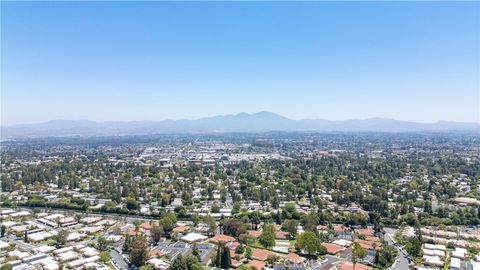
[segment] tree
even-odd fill
[[[139,209],[139,204],[137,200],[134,200],[136,199],[132,197],[128,197],[125,202],[126,202],[126,206],[129,211],[130,209],[130,211]]]
[[[243,254],[245,250],[244,246],[241,244],[239,244],[235,249],[235,253],[238,254]]]
[[[421,257],[422,255],[422,242],[418,237],[414,236],[407,238],[407,242],[405,246],[406,251],[413,257]]]
[[[172,263],[171,267],[169,268],[172,270],[185,270],[187,269],[185,260],[184,260],[182,255],[180,253]]]
[[[155,224],[151,227],[150,232],[152,239],[155,243],[159,243],[158,242],[163,234],[164,233],[163,228]]]
[[[385,269],[392,265],[396,258],[398,254],[398,252],[396,248],[392,246],[391,246],[384,242],[382,245],[382,249],[378,252],[377,253],[375,260],[375,265],[379,268]]]
[[[251,212],[249,216],[252,223],[252,228],[253,230],[257,230],[257,227],[260,222],[261,216],[259,212],[257,211]]]
[[[252,249],[248,246],[247,245],[245,252],[245,256],[247,259],[251,259],[252,253]]]
[[[316,228],[318,224],[318,217],[316,213],[314,212],[310,212],[302,221],[302,223],[304,227],[305,230],[313,231],[317,229]]]
[[[65,245],[67,241],[67,238],[69,234],[67,231],[62,229],[55,235],[53,239],[57,242],[56,243],[57,247],[61,247]]]
[[[4,225],[3,224],[0,228],[0,237],[4,237],[6,230],[6,226]]]
[[[308,254],[313,255],[317,253],[323,253],[325,252],[325,248],[321,245],[321,242],[319,238],[314,232],[310,231],[306,231],[297,237],[296,244],[299,249],[307,251]]]
[[[24,242],[28,243],[29,242],[28,237],[28,228],[27,228],[24,233]]]
[[[221,263],[222,257],[221,255],[222,247],[218,246],[217,245],[215,260],[213,260],[214,264],[214,266],[219,267],[221,267]]]
[[[235,202],[233,205],[232,211],[232,215],[236,214],[240,212],[240,208],[241,206],[239,202]]]
[[[97,249],[101,251],[108,251],[110,248],[110,242],[103,236],[99,236],[98,240],[97,241]]]
[[[424,202],[424,212],[431,214],[432,214],[433,210],[432,209],[432,204],[430,200],[428,200]]]
[[[238,237],[242,234],[246,232],[245,226],[244,225],[242,221],[238,219],[227,219],[222,222],[223,226],[222,226],[224,234],[232,236],[237,238]]]
[[[271,224],[267,224],[269,225],[265,225],[259,238],[259,241],[264,247],[269,248],[275,246],[275,229],[273,225]]]
[[[215,203],[215,205],[214,203],[211,207],[211,212],[214,213],[220,213],[220,207],[219,205]]]
[[[134,238],[127,234],[125,238],[125,241],[122,248],[123,251],[128,253],[130,249],[131,244],[132,245]]]
[[[200,251],[199,250],[196,243],[194,243],[192,247],[192,255],[193,255],[199,260],[197,261],[201,261]]]
[[[160,225],[163,229],[164,231],[169,233],[175,228],[177,220],[176,219],[175,214],[171,213],[160,219]]]
[[[13,268],[13,267],[10,263],[7,263],[3,264],[0,268],[0,270],[12,270]]]
[[[142,266],[138,269],[141,270],[155,270],[155,268],[152,264],[148,264],[143,266]]]
[[[100,261],[104,263],[108,263],[109,262],[111,258],[110,251],[106,251],[108,250],[100,252]]]
[[[358,259],[363,259],[367,254],[366,250],[359,244],[357,242],[353,242],[352,247],[352,256],[353,270],[355,270],[356,262],[357,264]]]
[[[134,238],[129,248],[129,259],[135,266],[139,267],[143,265],[147,259],[148,257],[147,242],[144,236],[143,235],[139,235],[135,237]]]
[[[197,270],[202,269],[202,268],[197,257],[193,256],[192,254],[188,254],[184,256],[183,257],[180,253],[177,257],[172,263],[171,267],[169,268],[172,270]]]
[[[289,232],[291,237],[295,237],[297,232],[298,221],[289,219],[291,220],[286,220],[282,225],[282,229],[288,232]]]
[[[209,234],[213,234],[217,228],[217,225],[215,220],[212,216],[208,215],[207,215],[203,217],[203,222],[208,225],[209,229]]]
[[[197,226],[200,221],[200,216],[196,213],[194,213],[191,217],[191,219],[194,224],[194,226]]]
[[[253,266],[242,265],[238,268],[236,269],[240,270],[258,270],[257,268]]]
[[[275,223],[280,224],[282,224],[282,219],[280,211],[277,211],[274,216]]]
[[[230,249],[226,247],[223,247],[221,257],[222,255],[221,262],[221,268],[224,269],[229,269],[231,266],[231,260],[230,253]]]

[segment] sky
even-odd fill
[[[9,2],[1,1],[1,125],[43,122],[56,119],[86,119],[98,121],[119,121],[181,119],[195,119],[208,116],[246,112],[271,111],[293,119],[318,118],[334,120],[380,117],[419,122],[454,121],[480,122],[480,2]]]

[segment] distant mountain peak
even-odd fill
[[[258,112],[251,115],[257,117],[270,118],[276,118],[289,119],[285,117],[275,113],[267,111],[262,111]]]
[[[418,123],[385,118],[354,119],[338,121],[314,119],[293,120],[278,114],[267,111],[262,111],[252,114],[242,112],[237,114],[221,115],[191,120],[140,121],[128,122],[98,122],[87,120],[67,120],[59,119],[37,124],[27,124],[12,126],[1,126],[1,138],[41,137],[79,135],[88,136],[144,134],[175,133],[184,133],[239,132],[291,131],[328,132],[334,131],[347,132],[364,132],[368,131],[379,132],[432,132],[463,131],[480,133],[480,123],[467,123],[444,121],[439,121],[435,123]]]

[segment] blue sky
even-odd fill
[[[443,120],[480,122],[480,4],[476,2],[451,3],[445,2],[210,2],[1,2],[1,106],[2,125],[40,122],[56,119],[85,119],[107,121],[182,119],[243,112],[272,111],[294,119],[307,118],[344,119],[378,117],[425,122]]]

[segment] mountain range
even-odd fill
[[[309,131],[328,132],[333,131],[350,132],[363,132],[367,131],[378,132],[440,132],[457,131],[480,132],[480,123],[473,123],[440,121],[433,123],[422,123],[403,121],[393,119],[381,118],[358,119],[335,121],[320,119],[307,119],[295,120],[270,112],[264,111],[252,114],[244,113],[228,115],[222,115],[191,120],[138,121],[128,122],[99,122],[87,120],[54,120],[42,123],[5,126],[0,127],[2,139],[29,137],[72,136],[72,135],[89,136],[129,135],[140,134],[175,133],[204,133],[227,132],[255,132],[278,131]]]

